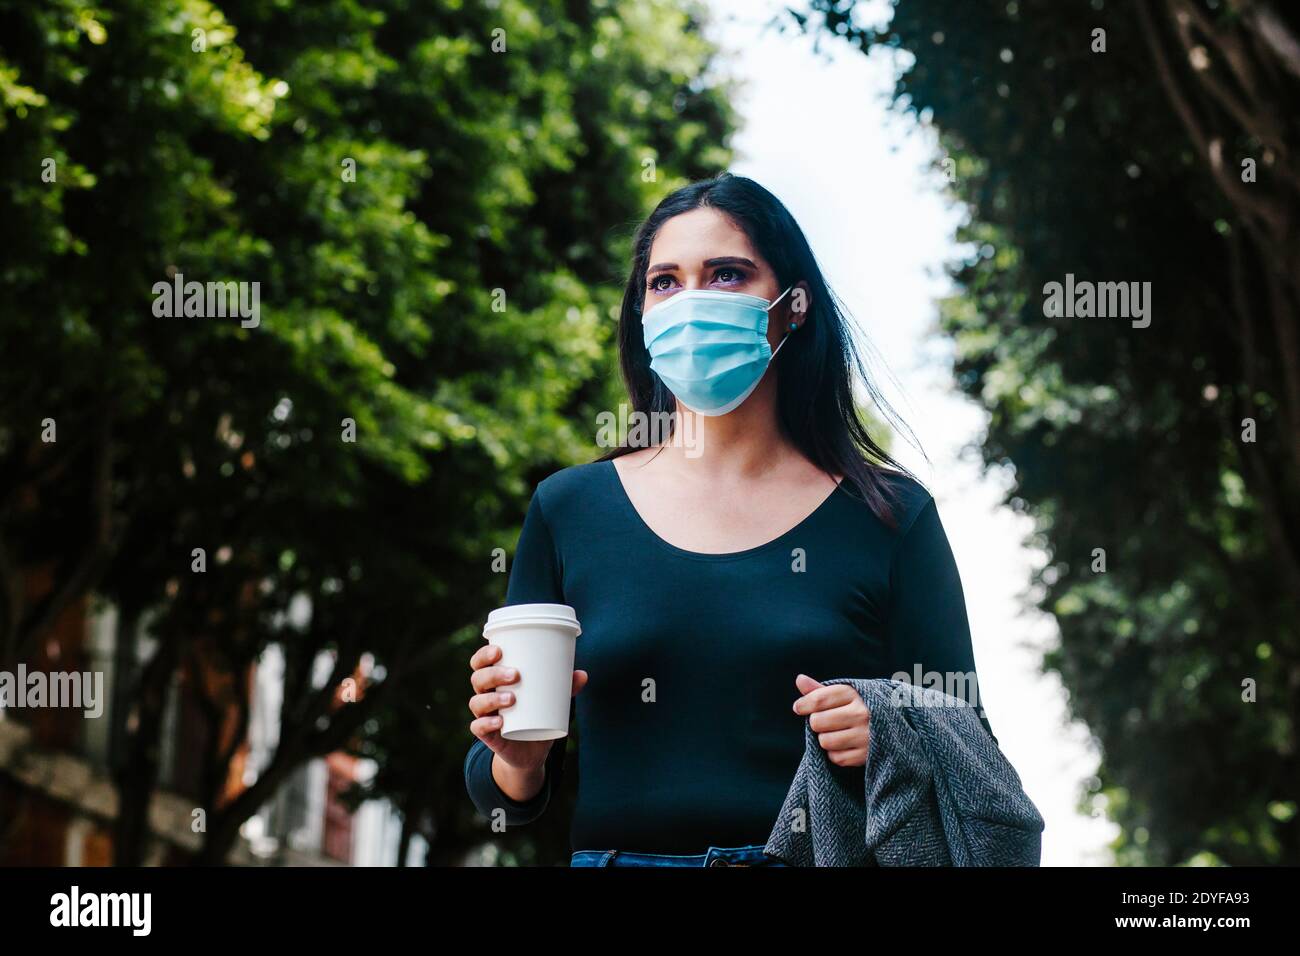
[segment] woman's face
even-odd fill
[[[724,214],[710,207],[701,207],[668,219],[661,225],[651,245],[644,297],[643,319],[658,305],[682,290],[701,289],[750,294],[772,301],[781,293],[774,271],[753,247],[745,233]],[[786,329],[777,314],[785,315],[789,295],[771,313],[766,337],[774,350]]]

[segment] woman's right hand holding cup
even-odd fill
[[[506,783],[518,783],[517,787],[501,786],[507,795],[522,802],[540,790],[542,778],[538,773],[543,766],[554,740],[531,741],[506,739],[501,736],[502,717],[497,711],[514,703],[514,693],[507,685],[518,682],[518,671],[500,664],[502,648],[487,642],[473,654],[470,661],[472,671],[470,680],[475,693],[469,700],[469,708],[475,717],[470,724],[470,731],[494,752],[494,775],[500,787],[503,781],[495,772],[500,763],[509,777],[519,777]],[[575,669],[571,694],[575,696],[587,682],[587,672]],[[520,797],[511,789],[533,789],[533,793]],[[529,787],[525,781],[535,776],[536,789]]]

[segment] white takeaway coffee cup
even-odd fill
[[[503,719],[501,734],[505,739],[524,741],[551,740],[567,736],[568,732],[577,637],[582,633],[574,608],[564,604],[534,603],[500,607],[490,613],[483,629],[483,638],[503,649],[498,665],[514,668],[519,674],[517,681],[498,687],[514,694],[515,702],[499,709],[498,713]]]

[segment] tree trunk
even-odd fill
[[[149,836],[148,808],[157,783],[159,767],[159,748],[168,690],[177,660],[177,638],[164,634],[154,656],[143,671],[136,697],[137,704],[132,727],[128,726],[125,738],[124,758],[114,773],[120,802],[114,828],[114,864],[120,866],[138,866],[142,863]]]

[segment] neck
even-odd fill
[[[732,412],[719,416],[703,416],[679,405],[683,434],[693,437],[699,448],[699,454],[687,454],[689,450],[674,442],[668,443],[660,454],[685,473],[706,480],[743,480],[762,476],[795,452],[779,428],[776,415],[776,379],[772,377],[764,380],[746,400]]]

